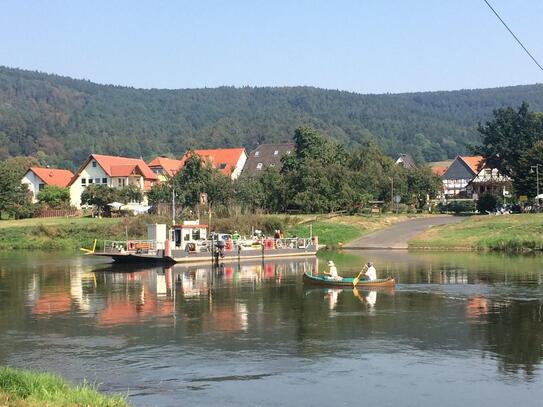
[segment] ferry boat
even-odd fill
[[[318,237],[304,238],[299,237],[291,238],[275,238],[259,236],[243,239],[232,240],[230,235],[213,233],[208,236],[208,225],[199,223],[199,221],[186,221],[180,225],[174,225],[168,229],[166,224],[155,224],[147,225],[147,240],[105,241],[96,248],[96,240],[93,249],[81,249],[88,254],[111,258],[116,262],[129,263],[199,263],[228,262],[255,259],[264,259],[315,256],[318,249]]]

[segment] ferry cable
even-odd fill
[[[534,62],[539,68],[539,69],[543,71],[543,68],[535,58],[528,50],[519,39],[508,26],[496,11],[487,0],[483,0],[496,16],[506,28],[509,32],[515,39],[528,55]]]

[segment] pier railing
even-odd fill
[[[105,240],[103,243],[103,253],[140,253],[144,254],[156,252],[156,242],[153,240],[135,240],[121,241]]]

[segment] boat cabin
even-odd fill
[[[207,240],[207,232],[208,224],[200,224],[198,220],[194,221],[184,221],[182,225],[174,225],[171,229],[171,239],[174,249],[188,250],[192,251],[195,250],[196,246]]]

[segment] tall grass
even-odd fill
[[[67,382],[57,375],[49,373],[38,373],[5,367],[0,367],[0,404],[20,406],[75,406],[120,407],[128,406],[125,397],[118,395],[107,396],[97,392],[96,388],[85,383],[77,386],[71,386]]]

